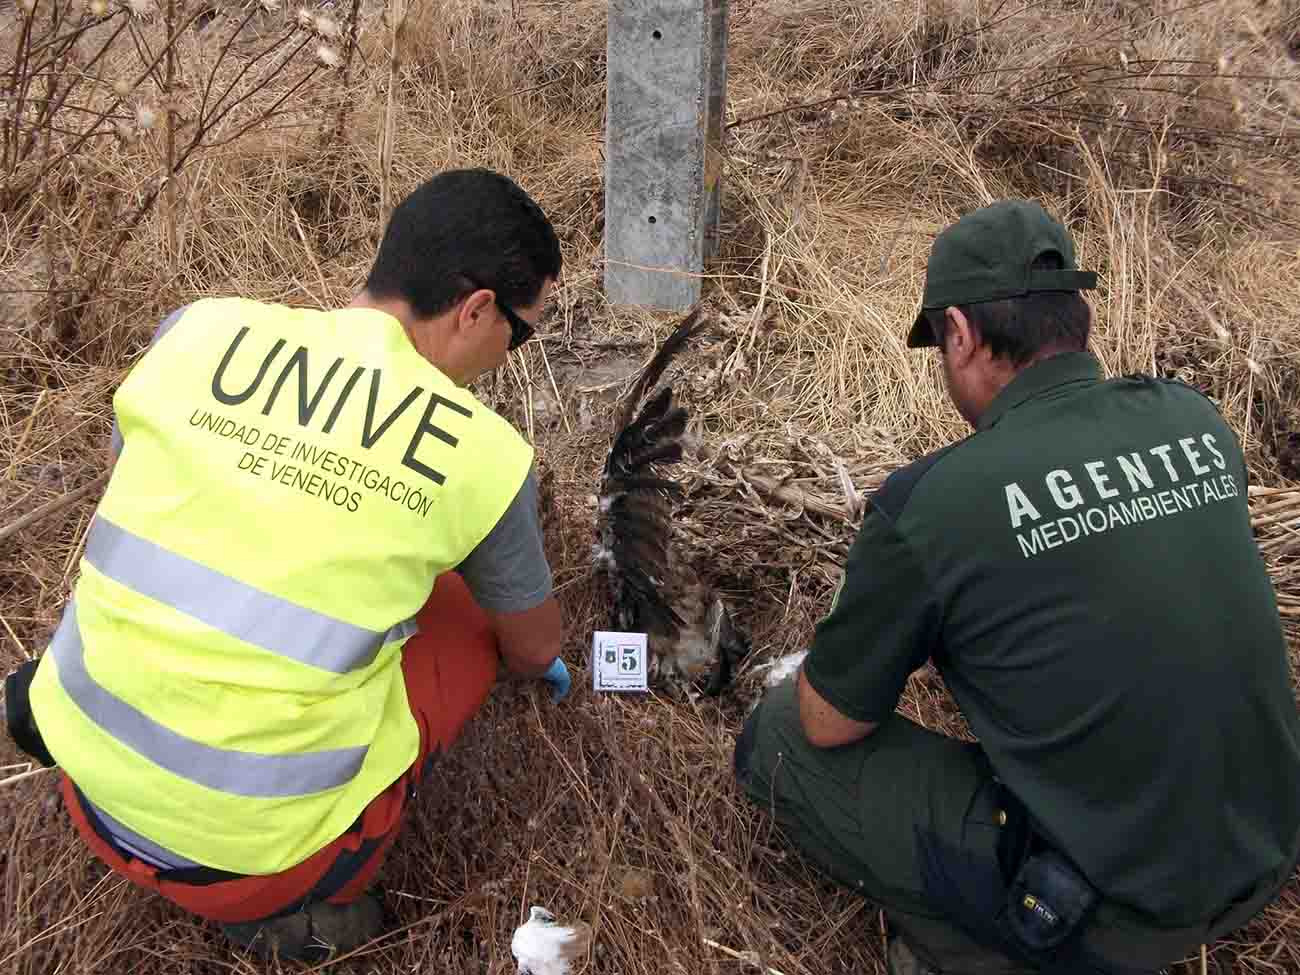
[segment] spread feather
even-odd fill
[[[664,469],[682,459],[689,412],[674,403],[672,386],[667,384],[642,401],[655,386],[673,360],[704,327],[696,308],[682,320],[648,363],[620,408],[600,487],[596,562],[607,574],[611,588],[614,628],[626,632],[645,632],[649,638],[651,673],[663,677],[679,676],[704,685],[707,693],[716,694],[729,682],[734,663],[749,650],[747,641],[737,630],[722,600],[689,564],[677,559],[672,547],[673,501],[681,495],[681,487]]]

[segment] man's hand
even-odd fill
[[[860,722],[845,716],[817,692],[808,681],[801,666],[797,681],[797,692],[802,729],[809,742],[818,748],[831,748],[861,740],[873,732],[878,725],[873,722]]]
[[[549,597],[539,605],[527,610],[509,613],[486,612],[498,640],[499,650],[509,670],[517,676],[525,678],[541,678],[559,657],[563,640],[563,630],[561,614],[557,603],[553,597]]]

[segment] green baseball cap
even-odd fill
[[[971,212],[944,230],[934,241],[928,260],[922,305],[906,341],[909,349],[938,345],[933,332],[923,311],[1016,297],[1034,292],[1073,291],[1096,288],[1097,273],[1078,270],[1073,242],[1063,225],[1049,216],[1038,203],[1026,200],[1005,200]],[[1029,270],[1034,260],[1049,251],[1060,255],[1064,268]]]

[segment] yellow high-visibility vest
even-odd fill
[[[438,575],[460,563],[493,527],[518,491],[532,463],[533,450],[508,423],[421,358],[394,317],[372,310],[310,311],[234,298],[197,301],[130,373],[113,399],[125,446],[89,531],[78,583],[31,687],[33,714],[51,754],[96,807],[140,835],[196,863],[242,874],[270,874],[297,864],[346,831],[369,802],[411,766],[418,752],[418,730],[410,711],[400,666],[400,650]]]

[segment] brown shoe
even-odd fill
[[[325,960],[332,952],[346,953],[375,938],[383,929],[383,910],[378,898],[371,894],[366,894],[352,902],[342,905],[317,902],[298,912],[268,920],[221,925],[223,932],[232,942],[264,959],[276,956],[280,958],[314,963]]]

